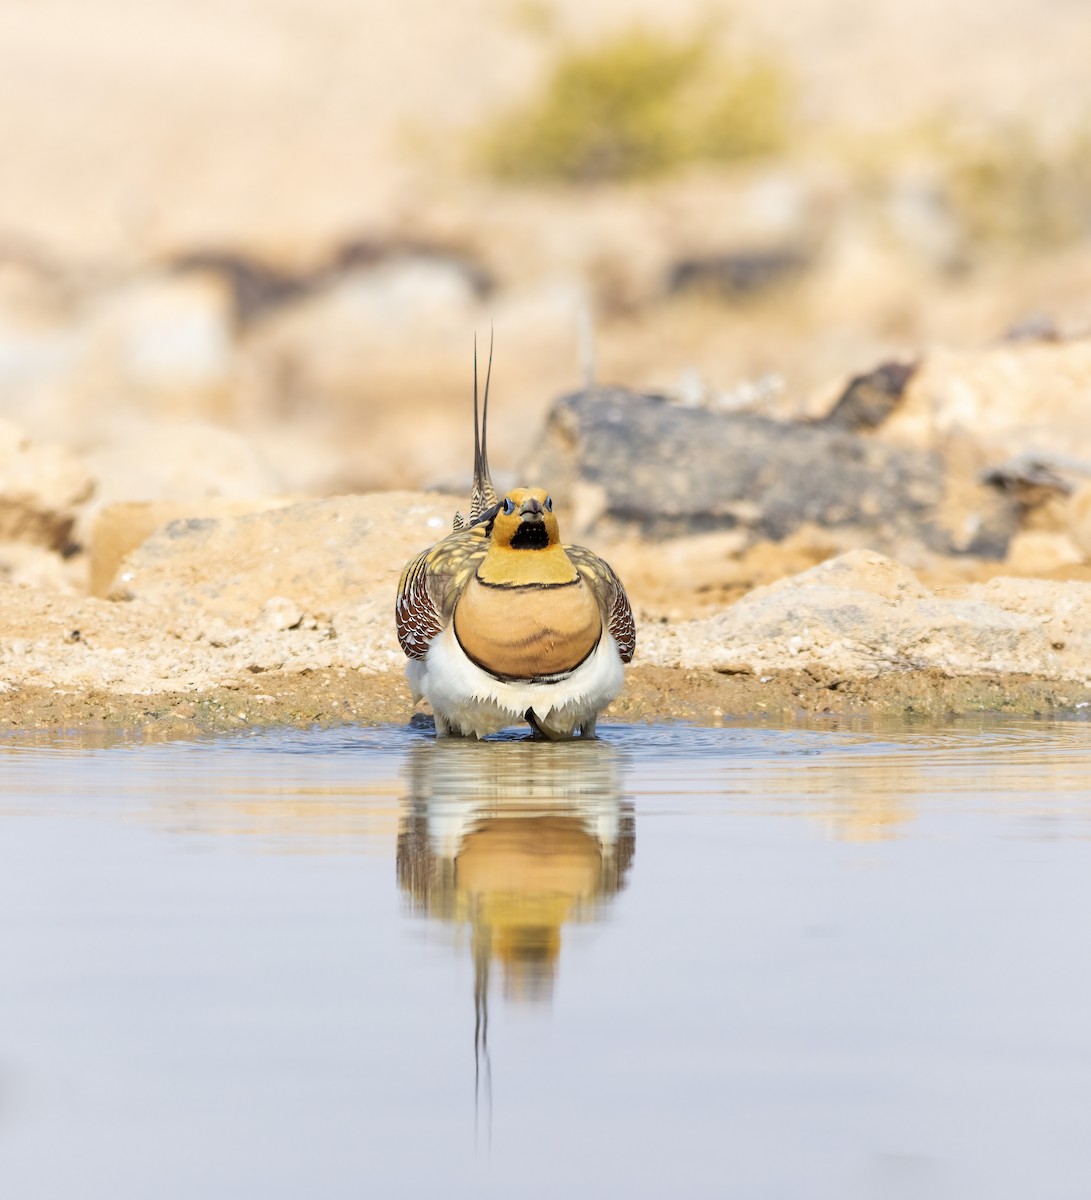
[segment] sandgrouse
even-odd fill
[[[634,619],[623,585],[609,564],[586,548],[561,544],[552,498],[541,488],[517,488],[498,499],[490,479],[486,439],[492,348],[479,424],[476,359],[474,371],[474,477],[469,516],[455,515],[453,532],[406,564],[399,583],[395,613],[399,642],[408,659],[407,675],[415,700],[426,698],[433,710],[437,735],[481,737],[525,719],[537,735],[552,740],[594,736],[597,717],[623,687],[623,665],[633,658],[636,637]]]

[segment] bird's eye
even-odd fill
[[[503,502],[503,511],[509,515],[513,513],[515,509],[515,503],[509,498],[505,498]]]
[[[552,511],[553,507],[553,502],[551,496],[547,496],[544,503],[545,511]]]

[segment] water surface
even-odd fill
[[[413,728],[264,733],[202,742],[93,747],[72,739],[0,741],[0,1188],[11,1198],[64,1197],[737,1196],[741,1197],[1086,1196],[1091,1176],[1091,733],[1087,722],[976,723],[938,729],[609,727],[590,745],[440,743]]]

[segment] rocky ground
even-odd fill
[[[1079,713],[1091,703],[1091,460],[1079,414],[1091,395],[1088,342],[1001,345],[974,356],[949,356],[849,379],[824,416],[798,421],[727,412],[615,388],[591,389],[556,401],[526,476],[551,481],[566,536],[592,545],[612,561],[627,583],[639,621],[639,655],[612,714],[624,719],[716,722],[742,716],[837,712],[943,715],[986,711]],[[460,497],[434,492],[389,492],[316,499],[213,497],[97,506],[94,470],[68,450],[34,442],[5,425],[0,462],[0,526],[8,578],[0,583],[0,721],[15,728],[138,727],[151,737],[279,723],[404,722],[413,716],[391,614],[398,574],[407,558],[445,533]]]

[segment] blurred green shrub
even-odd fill
[[[947,136],[943,146],[944,172],[951,206],[971,237],[981,242],[1002,243],[1028,250],[1060,245],[1091,234],[1091,131],[1085,126],[1050,144],[1031,126],[1006,126]]]
[[[560,54],[540,96],[488,128],[479,138],[480,158],[487,172],[507,181],[587,183],[648,177],[693,161],[731,161],[771,153],[783,147],[788,135],[790,90],[784,72],[770,61],[737,58],[717,51],[706,36],[678,39],[636,26],[589,48],[565,48]]]
[[[719,93],[707,114],[701,128],[700,157],[721,161],[761,156],[782,149],[788,141],[790,90],[783,71],[767,60],[740,65],[721,80]]]

